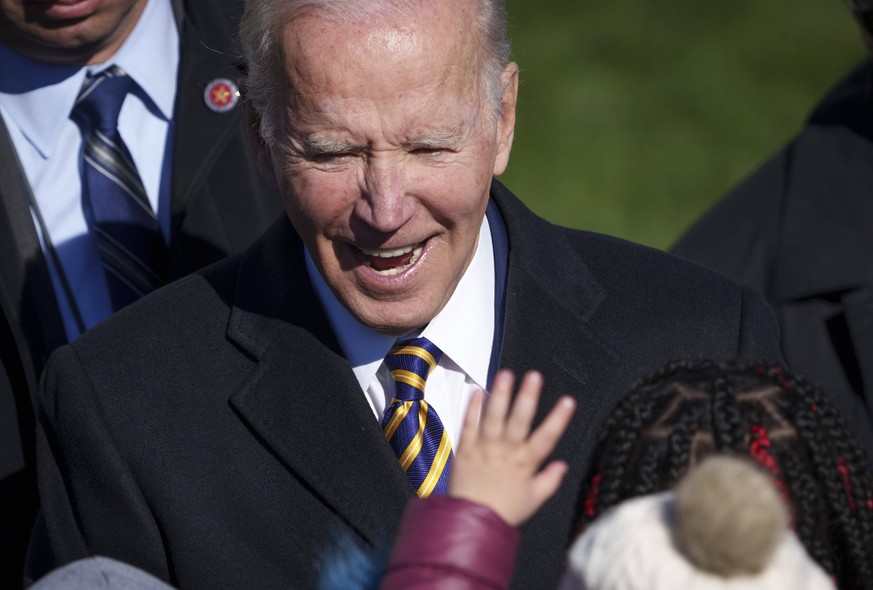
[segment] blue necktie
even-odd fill
[[[135,165],[118,131],[118,117],[126,95],[136,90],[136,84],[120,67],[112,66],[95,76],[86,78],[71,115],[82,132],[82,204],[85,217],[97,245],[114,310],[119,309],[161,286],[166,272],[167,250],[158,223]]]
[[[387,440],[397,456],[401,465],[418,496],[426,497],[432,494],[445,495],[448,490],[448,477],[453,456],[450,440],[437,414],[424,399],[424,391],[428,375],[436,366],[443,353],[426,338],[419,338],[393,347],[384,360],[396,384],[395,397],[383,415],[382,426]]]

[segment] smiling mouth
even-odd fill
[[[357,248],[363,255],[363,259],[364,263],[379,274],[385,276],[391,276],[399,274],[403,272],[415,264],[422,254],[424,242],[417,244],[399,248],[387,249],[374,249],[359,247]]]

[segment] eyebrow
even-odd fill
[[[341,153],[357,150],[360,147],[340,140],[330,139],[318,134],[314,134],[301,138],[301,142],[304,153],[309,154],[318,154]]]
[[[461,148],[463,133],[459,127],[454,128],[435,131],[410,140],[405,144],[409,147],[422,149],[451,148]]]
[[[435,131],[404,142],[405,147],[413,149],[435,149],[444,148],[459,149],[463,142],[463,130],[458,127]],[[365,147],[341,140],[333,139],[317,133],[300,138],[300,142],[303,152],[308,155],[314,155],[353,152],[361,150]]]

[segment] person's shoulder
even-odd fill
[[[738,355],[750,358],[766,358],[779,361],[779,332],[774,314],[762,295],[751,285],[673,254],[617,238],[575,231],[572,238],[577,244],[579,254],[602,287],[604,298],[591,322],[641,360],[666,354],[666,358],[685,358],[696,357],[731,358]]]
[[[233,257],[172,283],[119,311],[86,332],[73,342],[56,350],[47,363],[40,389],[40,403],[54,412],[67,412],[68,403],[85,403],[86,399],[97,399],[103,409],[102,419],[119,426],[130,412],[156,420],[191,407],[213,403],[228,392],[233,377],[246,374],[249,367],[248,357],[239,353],[227,337],[235,292],[238,257]]]
[[[867,59],[858,66],[829,93],[816,107],[806,124],[792,144],[792,159],[789,173],[795,181],[791,186],[801,189],[811,180],[822,179],[821,188],[830,182],[844,178],[851,179],[859,171],[869,169],[870,158],[873,153],[873,60]],[[792,190],[792,194],[815,194],[804,190]],[[833,193],[826,189],[821,192]]]
[[[519,248],[517,256],[536,278],[546,281],[551,280],[550,276],[560,273],[590,273],[601,286],[612,292],[640,291],[643,296],[657,285],[667,289],[692,289],[699,285],[703,290],[738,290],[737,283],[723,275],[692,262],[661,250],[622,238],[582,229],[571,228],[555,224],[536,215],[514,198],[507,198],[506,188],[501,188],[504,193],[500,202],[508,215],[513,246]],[[559,258],[558,266],[550,263]]]
[[[658,359],[702,357],[730,358],[738,355],[779,360],[778,328],[772,311],[761,294],[751,286],[676,255],[618,238],[580,231],[564,230],[577,249],[579,257],[602,288],[601,302],[589,321],[604,337],[641,363]]]
[[[93,349],[102,349],[124,343],[125,347],[160,340],[167,342],[171,338],[191,338],[193,333],[202,333],[210,327],[214,330],[223,330],[234,298],[242,253],[227,258],[169,284],[117,312],[79,337],[72,346],[81,353]]]
[[[858,65],[829,92],[815,108],[809,119],[809,125],[828,126],[843,126],[854,128],[869,137],[873,131],[873,110],[871,106],[873,102],[873,59],[868,58]]]
[[[650,326],[659,326],[663,321],[687,324],[703,321],[712,326],[733,325],[749,309],[743,309],[750,305],[756,308],[765,305],[763,298],[752,286],[713,269],[679,256],[658,249],[619,238],[585,231],[563,229],[588,270],[594,276],[606,295],[602,312],[611,321],[647,322]]]
[[[688,288],[698,285],[702,288],[721,290],[726,289],[734,290],[738,288],[738,283],[725,275],[687,259],[659,249],[622,238],[589,231],[566,228],[561,228],[591,270],[606,285],[622,286],[631,283],[642,283],[650,285],[662,283],[676,287]]]

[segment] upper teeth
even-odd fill
[[[416,246],[405,246],[405,247],[390,249],[372,249],[361,247],[359,249],[368,256],[373,256],[386,258],[390,258],[404,255],[413,251]]]

